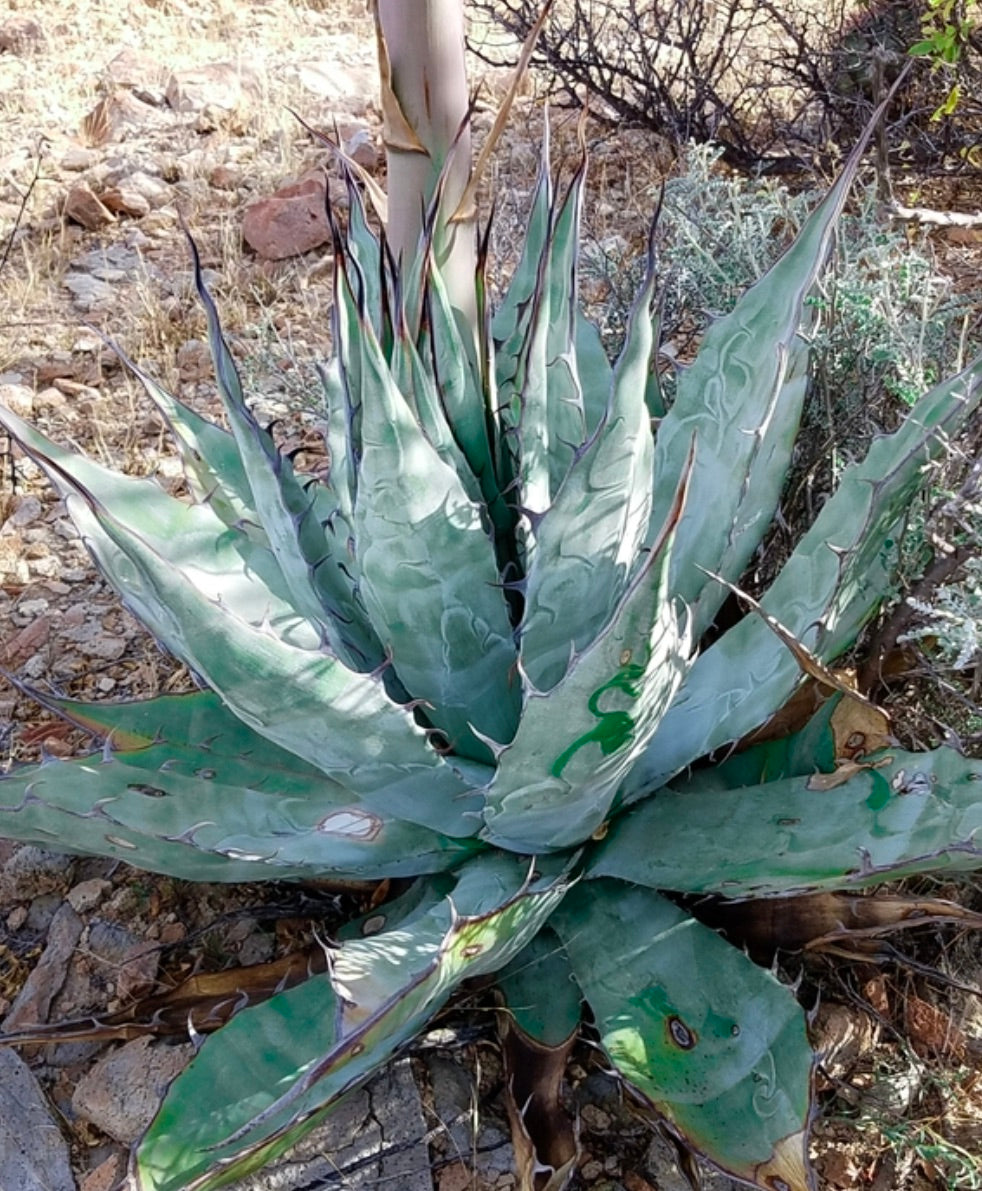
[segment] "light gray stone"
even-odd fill
[[[83,928],[82,921],[67,902],[62,904],[52,919],[44,951],[14,1001],[2,1024],[5,1031],[12,1031],[24,1027],[47,1022],[53,1001],[65,982],[70,960]]]
[[[75,1191],[76,1183],[70,1170],[68,1146],[50,1110],[47,1100],[29,1068],[13,1050],[0,1048],[0,1186],[7,1191]]]
[[[74,857],[47,851],[33,845],[28,845],[18,849],[3,867],[0,877],[0,904],[9,904],[15,901],[26,901],[44,894],[62,890],[68,887],[75,862]],[[20,518],[18,524],[28,524],[40,517],[40,503],[35,496],[26,496],[14,516]]]
[[[194,1049],[191,1043],[173,1046],[156,1044],[149,1038],[144,1037],[128,1043],[100,1059],[79,1081],[72,1098],[72,1107],[76,1113],[122,1144],[131,1144],[142,1134],[153,1118],[171,1082],[184,1068],[193,1056]]]
[[[229,1191],[294,1191],[313,1186],[337,1186],[340,1191],[376,1191],[383,1186],[405,1191],[434,1191],[421,1104],[408,1059],[396,1063],[361,1090],[348,1095],[327,1120],[279,1160],[232,1186]]]

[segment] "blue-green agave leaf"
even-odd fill
[[[772,521],[787,471],[806,390],[807,355],[798,336],[805,299],[826,260],[831,237],[861,157],[857,149],[831,191],[806,222],[794,242],[768,273],[744,294],[730,314],[711,325],[704,336],[695,362],[680,374],[675,401],[658,427],[654,467],[653,529],[657,529],[672,498],[675,481],[694,435],[697,443],[692,485],[700,498],[691,502],[679,527],[672,586],[690,608],[696,640],[707,629],[727,592],[708,578],[707,571],[736,583]]]
[[[685,912],[652,891],[610,881],[575,887],[551,920],[569,956],[577,982],[593,1012],[603,1047],[617,1067],[685,1140],[727,1172],[768,1191],[810,1191],[811,1183],[806,1153],[812,1063],[803,1014],[790,990]]]
[[[560,872],[530,883],[523,863],[501,856],[485,856],[466,864],[455,881],[443,877],[406,913],[390,922],[384,906],[368,920],[374,933],[331,949],[330,971],[235,1016],[223,1030],[207,1039],[188,1069],[172,1085],[162,1107],[136,1151],[130,1172],[138,1191],[209,1191],[245,1174],[283,1152],[322,1120],[339,1099],[378,1069],[432,1017],[462,980],[497,970],[529,942],[565,894],[568,883]]]
[[[254,622],[231,610],[224,586],[214,591],[209,584],[210,573],[199,567],[183,570],[138,533],[123,526],[88,493],[68,493],[68,507],[87,545],[128,605],[166,647],[205,679],[232,711],[259,734],[308,761],[384,811],[451,835],[468,836],[477,829],[471,815],[480,808],[480,798],[471,787],[486,780],[481,766],[476,781],[463,779],[433,748],[409,709],[390,700],[379,675],[354,672],[316,645],[293,644],[275,634],[262,609]],[[187,515],[205,512],[201,506],[181,507]],[[227,564],[221,574],[235,574]]]
[[[535,546],[527,579],[525,616],[520,631],[521,663],[532,685],[542,691],[551,690],[567,671],[572,655],[585,649],[609,620],[637,562],[650,520],[653,446],[648,410],[644,398],[646,378],[654,342],[651,305],[654,300],[654,274],[650,271],[631,316],[626,342],[615,372],[608,407],[593,436],[577,454],[554,501],[535,528]]]
[[[224,757],[187,746],[160,744],[125,753],[106,752],[69,761],[51,759],[33,767],[17,768],[0,780],[0,831],[6,837],[75,853],[107,856],[147,870],[187,880],[228,882],[331,878],[366,880],[412,876],[454,867],[474,851],[474,844],[451,839],[364,806],[347,788],[316,771],[304,773],[264,764],[262,756]]]
[[[688,665],[689,638],[667,585],[673,531],[685,500],[682,487],[660,541],[628,589],[610,621],[591,645],[572,659],[566,676],[550,692],[540,692],[528,685],[521,720],[514,741],[499,753],[495,775],[487,790],[483,836],[494,845],[525,853],[575,846],[600,828],[627,773],[646,745],[674,695]]]
[[[468,473],[476,480],[480,494],[492,511],[500,498],[490,433],[491,413],[487,406],[479,368],[469,336],[462,334],[444,282],[438,268],[430,261],[427,266],[423,327],[429,331],[429,367],[443,418],[466,466],[456,464],[462,483],[472,485]]]
[[[823,662],[829,662],[849,647],[891,589],[896,539],[912,499],[923,485],[925,467],[941,454],[982,400],[982,357],[963,372],[922,396],[897,432],[875,439],[864,462],[848,467],[835,491],[761,600],[762,608],[788,629]],[[650,746],[624,788],[629,801],[658,788],[698,758],[753,731],[781,707],[802,677],[796,658],[760,616],[752,612],[699,655]]]
[[[171,568],[182,568],[206,596],[221,603],[231,615],[264,623],[271,634],[300,647],[317,648],[320,638],[319,631],[293,609],[288,589],[272,553],[244,531],[224,523],[210,504],[189,505],[168,495],[154,481],[123,476],[53,443],[10,411],[0,407],[0,420],[45,471],[70,508],[90,522],[86,507],[98,508],[118,526],[120,532],[141,537]],[[87,540],[125,604],[129,598],[126,575],[113,569],[105,556],[98,556],[99,533]]]
[[[549,1048],[561,1047],[578,1031],[581,1017],[582,992],[576,982],[568,956],[558,936],[547,926],[507,965],[497,973],[496,986],[502,998],[505,1013],[525,1036]]]
[[[577,267],[586,165],[585,154],[554,219],[554,226],[550,240],[546,279],[548,316],[545,353],[546,365],[545,373],[549,454],[549,491],[554,494],[559,488],[579,447],[587,438],[586,418],[577,365],[576,342],[576,323],[578,310]]]
[[[208,503],[226,524],[236,526],[265,542],[265,532],[259,523],[253,502],[251,487],[233,436],[227,431],[204,418],[172,395],[113,344],[113,349],[129,371],[135,375],[155,404],[171,430],[179,449],[189,487],[196,500]]]
[[[815,773],[721,791],[714,771],[697,772],[671,790],[665,789],[623,814],[589,858],[590,875],[616,877],[650,887],[696,893],[713,892],[736,899],[829,889],[858,889],[924,871],[965,871],[982,869],[982,762],[967,759],[948,747],[923,754],[887,749],[832,773]]]
[[[329,527],[338,508],[333,492],[311,478],[302,483],[295,473],[289,460],[278,450],[269,432],[261,427],[246,404],[235,364],[222,333],[217,309],[203,282],[197,252],[193,245],[197,289],[207,316],[210,343],[218,386],[253,495],[253,503],[298,611],[319,628],[330,649],[347,664],[362,671],[379,667],[385,659],[383,651],[354,595],[344,546]]]
[[[511,740],[517,724],[520,694],[514,671],[516,656],[507,606],[483,509],[470,500],[456,473],[430,445],[394,381],[370,328],[362,328],[362,371],[374,397],[362,414],[362,458],[354,517],[361,595],[400,680],[416,698],[426,701],[428,714],[459,755],[480,759],[491,756],[473,731],[501,743]]]

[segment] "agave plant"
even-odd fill
[[[862,889],[902,873],[982,867],[982,766],[947,748],[919,755],[898,749],[845,686],[790,738],[756,745],[715,764],[700,762],[765,725],[803,681],[849,647],[888,591],[902,517],[932,461],[982,398],[982,360],[920,398],[906,422],[849,469],[759,602],[726,631],[708,632],[773,521],[808,385],[803,313],[858,161],[858,153],[779,262],[710,330],[666,409],[657,382],[656,268],[651,264],[615,364],[576,306],[576,255],[585,170],[558,194],[543,161],[521,260],[496,310],[489,310],[485,238],[472,282],[477,335],[456,314],[435,247],[444,219],[438,185],[415,257],[397,265],[348,178],[348,227],[335,227],[334,357],[319,370],[330,471],[322,480],[298,474],[249,407],[215,307],[195,266],[228,430],[201,418],[131,364],[174,433],[193,498],[189,503],[60,448],[6,409],[0,421],[50,477],[98,564],[130,610],[201,680],[198,692],[123,704],[44,700],[105,740],[94,755],[17,768],[0,781],[0,834],[201,881],[412,878],[402,893],[329,945],[326,969],[243,1010],[203,1043],[132,1155],[131,1176],[139,1191],[215,1188],[279,1155],[420,1031],[465,979],[497,971],[519,1037],[549,1047],[574,1032],[584,1001],[611,1062],[684,1140],[732,1175],[770,1191],[802,1191],[812,1183],[806,1151],[813,1061],[803,1013],[790,990],[665,893],[748,899],[827,889]]]

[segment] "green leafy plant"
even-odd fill
[[[771,523],[789,465],[806,389],[807,343],[798,332],[859,158],[858,153],[784,255],[708,332],[667,407],[656,381],[657,297],[650,267],[613,366],[576,305],[577,240],[585,170],[557,195],[544,159],[521,261],[497,310],[487,309],[486,254],[479,253],[469,297],[476,321],[460,318],[444,277],[443,250],[456,210],[437,177],[417,252],[399,263],[372,230],[353,181],[347,230],[335,229],[334,358],[320,369],[330,470],[324,482],[299,475],[249,408],[214,305],[196,270],[228,430],[201,418],[134,367],[175,434],[194,501],[176,500],[150,480],[126,478],[56,445],[8,410],[0,421],[51,478],[98,564],[129,607],[202,681],[200,692],[119,705],[44,700],[106,741],[95,755],[15,769],[0,784],[0,834],[199,881],[414,877],[408,889],[329,945],[326,969],[243,1010],[204,1043],[133,1153],[130,1177],[140,1191],[215,1188],[283,1152],[426,1025],[464,979],[499,971],[518,1039],[553,1050],[575,1030],[582,998],[611,1061],[684,1140],[735,1176],[772,1191],[802,1191],[811,1184],[806,1150],[813,1060],[804,1016],[791,991],[664,893],[750,898],[872,885],[906,872],[982,867],[982,766],[949,749],[913,755],[854,725],[860,698],[843,686],[794,734],[704,766],[698,762],[750,734],[782,708],[807,671],[837,683],[824,664],[849,648],[889,588],[901,518],[927,467],[982,399],[982,359],[919,398],[906,422],[849,469],[756,607],[725,632],[708,633]]]
[[[921,40],[912,45],[908,51],[911,56],[929,59],[933,69],[956,67],[961,61],[979,27],[979,17],[975,14],[970,15],[968,9],[975,6],[962,0],[926,0],[926,6],[921,18]],[[955,81],[944,101],[932,115],[932,119],[937,120],[950,115],[956,110],[961,98],[961,87]]]

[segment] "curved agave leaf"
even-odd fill
[[[362,453],[354,518],[362,598],[403,685],[426,704],[429,717],[447,736],[455,753],[478,760],[490,757],[479,736],[505,743],[513,737],[518,720],[520,691],[512,676],[516,655],[507,606],[482,508],[470,500],[456,473],[429,444],[395,383],[369,326],[361,334],[363,379],[374,397],[362,412]]]
[[[961,871],[982,869],[982,762],[966,759],[950,748],[921,754],[887,749],[832,774],[804,775],[721,792],[711,770],[705,780],[698,771],[674,790],[665,789],[622,815],[590,856],[589,875],[614,877],[655,888],[697,893],[714,892],[732,898],[863,887],[928,870]]]
[[[143,538],[173,569],[185,568],[209,597],[220,600],[229,612],[246,620],[264,621],[269,631],[293,645],[316,649],[321,637],[311,624],[297,613],[290,601],[290,594],[272,553],[242,530],[226,525],[210,505],[189,505],[168,495],[154,481],[123,476],[53,443],[10,411],[0,407],[0,421],[46,473],[72,509],[81,507],[79,502],[102,510],[124,533]],[[126,603],[127,591],[124,578],[105,567],[105,573]]]
[[[369,921],[379,932],[332,949],[329,974],[312,979],[234,1017],[223,1030],[207,1039],[188,1069],[172,1085],[162,1107],[136,1151],[130,1171],[137,1191],[207,1191],[245,1174],[284,1151],[323,1119],[340,1097],[366,1079],[431,1018],[463,979],[490,972],[508,962],[535,934],[566,892],[567,880],[558,873],[528,884],[525,865],[509,858],[487,856],[468,863],[453,882],[447,877],[411,899],[409,913],[388,921],[385,906]]]
[[[667,582],[673,532],[685,500],[684,480],[661,539],[625,594],[608,625],[584,652],[573,659],[565,678],[546,694],[529,687],[519,727],[513,743],[498,752],[496,772],[486,792],[484,838],[499,847],[527,853],[578,845],[601,826],[627,773],[651,736],[680,684],[688,663],[689,638],[679,619]]]
[[[761,601],[761,606],[792,632],[823,662],[831,661],[850,645],[891,588],[895,538],[911,501],[923,484],[925,466],[944,452],[946,445],[982,401],[982,357],[959,375],[941,384],[920,398],[899,430],[874,441],[865,460],[846,469],[840,483]],[[698,657],[650,745],[624,788],[628,803],[660,787],[695,760],[753,731],[782,706],[802,676],[797,660],[762,618],[749,614]]]
[[[578,372],[575,345],[577,310],[577,265],[584,186],[586,175],[586,158],[585,153],[555,216],[550,242],[546,277],[548,314],[545,349],[546,414],[549,430],[549,469],[550,491],[555,494],[565,477],[579,447],[587,438],[583,398]]]
[[[254,506],[298,611],[319,628],[334,654],[355,670],[377,669],[385,660],[384,652],[355,596],[347,565],[347,555],[329,527],[338,510],[333,492],[311,478],[303,484],[295,475],[290,461],[277,449],[269,432],[260,427],[245,401],[238,373],[222,332],[217,309],[203,282],[197,249],[191,241],[197,291],[206,313],[210,344],[219,389],[252,493]]]
[[[126,368],[135,375],[155,404],[171,431],[180,452],[188,485],[196,500],[207,503],[227,525],[235,526],[268,545],[253,504],[252,491],[233,436],[227,431],[204,418],[173,396],[134,362],[116,344],[110,344]]]
[[[320,649],[294,645],[274,634],[267,620],[249,621],[232,611],[223,586],[210,590],[199,569],[186,570],[156,549],[161,541],[150,542],[121,525],[87,493],[70,494],[68,507],[88,546],[125,601],[168,649],[199,673],[239,718],[261,735],[301,757],[383,811],[461,838],[475,833],[474,811],[480,808],[480,796],[469,792],[474,787],[437,754],[407,708],[390,701],[379,676],[356,673]],[[186,508],[175,502],[189,516],[204,512],[200,506]],[[187,539],[179,539],[168,547],[187,546]],[[477,785],[487,780],[479,766]]]
[[[265,739],[232,714],[211,690],[130,702],[85,703],[46,695],[17,684],[35,700],[106,741],[103,754],[65,762],[46,761],[37,767],[19,767],[0,779],[0,830],[11,837],[45,845],[64,839],[69,850],[106,855],[185,879],[228,881],[325,877],[360,880],[421,875],[454,867],[473,853],[476,843],[449,838],[363,806],[352,792],[299,757]]]
[[[643,395],[654,342],[652,315],[654,274],[651,268],[631,315],[625,346],[615,371],[607,410],[590,440],[579,450],[550,508],[534,525],[535,544],[526,584],[526,608],[520,631],[521,665],[536,690],[551,690],[567,671],[572,656],[586,648],[597,636],[625,590],[648,529],[651,509],[651,474],[653,451],[649,414]]]
[[[595,1016],[603,1047],[621,1072],[696,1149],[725,1170],[768,1191],[807,1191],[811,1185],[804,1142],[809,1116],[812,1057],[801,1009],[788,989],[713,932],[655,893],[608,880],[573,889],[550,921],[565,945],[577,980]]]
[[[339,783],[315,772],[301,774],[263,765],[261,757],[246,760],[205,754],[193,748],[162,744],[127,753],[104,753],[70,761],[52,760],[14,771],[0,779],[0,832],[6,837],[74,853],[112,857],[147,870],[188,880],[230,882],[332,877],[357,880],[411,876],[452,868],[472,854],[477,844],[453,839],[367,808]]]
[[[680,525],[672,585],[691,610],[694,637],[698,639],[712,621],[727,592],[707,579],[707,571],[735,583],[771,524],[787,472],[807,386],[807,354],[798,336],[804,301],[825,262],[834,229],[865,148],[865,137],[854,151],[837,182],[803,226],[792,245],[762,279],[745,292],[729,315],[711,325],[703,339],[695,362],[681,373],[674,403],[657,428],[654,469],[653,531],[662,523],[694,434],[697,442],[692,484],[700,499],[690,503]]]

